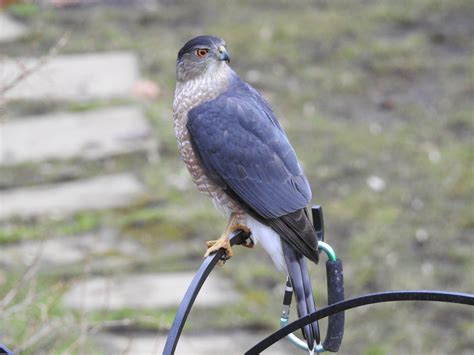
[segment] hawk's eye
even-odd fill
[[[203,58],[208,54],[209,50],[205,48],[201,48],[196,50],[196,55],[201,58]]]

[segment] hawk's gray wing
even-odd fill
[[[311,191],[307,180],[299,164],[295,153],[272,110],[256,91],[238,78],[234,78],[228,90],[213,100],[204,103],[194,108],[189,112],[187,125],[194,148],[200,157],[209,177],[225,188],[225,191],[242,203],[244,208],[249,209],[262,221],[278,231],[283,239],[313,261],[317,261],[317,243],[314,231],[304,210],[311,198]]]

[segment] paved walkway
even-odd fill
[[[77,113],[66,112],[12,119],[4,123],[1,128],[0,137],[2,143],[0,147],[0,165],[10,165],[28,162],[42,162],[52,159],[70,159],[74,158],[89,159],[96,159],[114,155],[146,150],[155,147],[151,127],[143,113],[138,107],[116,107]]]
[[[221,333],[187,334],[183,334],[176,350],[176,355],[207,355],[211,354],[240,355],[247,351],[252,346],[269,334],[262,332],[248,332],[241,330],[234,330],[236,331]],[[125,335],[121,335],[105,333],[99,333],[96,337],[97,341],[104,349],[108,354],[125,354],[129,355],[136,354],[161,354],[163,350],[166,340],[166,336],[162,335],[137,333],[132,333]],[[305,353],[297,350],[285,341],[280,341],[265,352],[265,354],[274,355],[303,354]]]
[[[160,273],[117,275],[113,277],[93,277],[78,283],[64,296],[64,304],[69,307],[88,311],[109,309],[114,310],[126,308],[146,309],[178,307],[194,275],[194,272],[174,272],[172,273]],[[237,294],[233,291],[233,287],[228,280],[214,276],[209,278],[203,287],[195,303],[196,307],[214,307],[238,300]]]
[[[19,218],[44,217],[48,216],[63,217],[78,212],[90,210],[96,210],[119,207],[124,207],[145,194],[144,188],[136,177],[128,173],[103,176],[69,182],[38,186],[17,188],[0,192],[0,220],[10,219],[14,217]]]
[[[28,32],[27,28],[23,25],[13,20],[9,17],[2,13],[0,13],[0,29],[1,27],[0,36],[0,42],[11,42],[21,38],[27,34]]]
[[[156,156],[156,138],[144,113],[138,105],[129,104],[88,110],[83,112],[53,112],[25,117],[8,117],[0,123],[0,168],[13,169],[19,165],[41,166],[58,162],[66,164],[70,161],[98,160],[138,152],[150,152]],[[33,74],[6,93],[4,99],[13,103],[49,100],[77,102],[117,99],[133,102],[131,89],[140,77],[137,56],[131,52],[112,52],[62,55],[51,58]],[[84,179],[31,186],[18,186],[0,191],[0,225],[20,223],[25,219],[60,218],[85,211],[105,210],[128,206],[146,196],[146,187],[136,175],[125,168],[123,173],[108,175],[99,175]],[[100,229],[86,234],[49,237],[42,241],[32,240],[2,246],[2,258],[0,265],[6,269],[19,268],[23,269],[39,256],[37,261],[40,272],[57,271],[73,268],[86,263],[94,268],[93,263],[110,261],[118,271],[130,260],[145,259],[152,253],[138,242],[109,230]],[[73,310],[89,311],[111,309],[145,309],[178,307],[194,272],[176,272],[172,273],[149,273],[115,274],[109,277],[89,276],[74,282],[64,296],[62,305]],[[96,340],[109,353],[149,354],[154,349],[162,349],[165,337],[149,337],[126,332],[120,335],[102,334]],[[250,340],[259,336],[239,332],[237,338],[231,339],[226,335],[189,336],[180,347],[191,349],[193,354],[208,354],[211,350],[218,353],[241,353]],[[240,299],[229,280],[213,276],[209,278],[196,302],[196,307],[212,308]],[[3,58],[0,62],[0,83],[10,83],[23,69],[37,65],[39,58]],[[0,41],[14,41],[29,34],[26,27],[0,13]]]
[[[89,262],[93,268],[95,263],[94,257],[99,257],[99,266],[103,268],[105,263],[110,263],[104,259],[112,260],[113,266],[122,266],[133,258],[143,258],[148,257],[149,253],[144,247],[134,240],[120,236],[112,230],[106,229],[99,229],[101,230],[88,233],[69,236],[63,236],[50,238],[43,240],[24,241],[8,245],[2,246],[2,257],[0,260],[0,265],[9,268],[19,267],[24,268],[36,261],[38,267],[43,271],[66,268],[69,266],[76,266],[78,263]]]
[[[42,100],[46,99],[82,101],[93,99],[116,98],[124,98],[129,97],[133,84],[139,79],[139,73],[137,59],[133,53],[127,52],[114,52],[112,53],[96,53],[58,56],[49,59],[29,76],[22,81],[11,90],[6,93],[5,98],[17,100]],[[32,68],[38,64],[39,58],[8,58],[0,61],[1,71],[1,81],[7,83],[13,80],[22,71],[26,68]]]

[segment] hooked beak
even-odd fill
[[[219,60],[222,61],[226,61],[228,63],[230,62],[230,58],[227,50],[225,46],[222,45],[218,47],[219,53]]]

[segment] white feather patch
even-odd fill
[[[280,237],[274,230],[267,226],[259,222],[247,214],[246,226],[251,230],[254,243],[260,242],[265,250],[268,252],[276,266],[279,271],[287,271],[286,265],[283,254]]]

